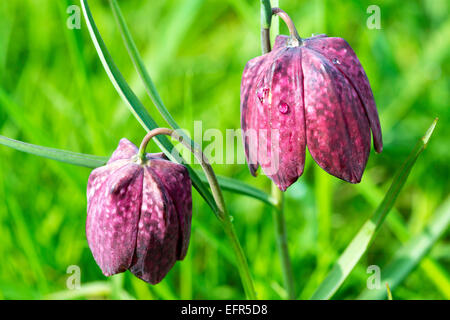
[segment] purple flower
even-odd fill
[[[187,169],[183,166],[169,161],[161,154],[147,154],[144,164],[137,155],[138,151],[135,145],[123,138],[106,165],[93,170],[88,180],[87,193],[87,214],[86,231],[88,243],[95,260],[100,267],[104,275],[108,276],[128,270],[141,279],[152,284],[160,282],[178,260],[182,260],[186,254],[189,242],[192,212],[191,182]]]
[[[273,50],[269,53],[250,60],[244,69],[241,87],[241,122],[246,157],[251,172],[254,176],[259,165],[268,176],[284,191],[302,175],[304,167],[306,145],[314,159],[327,173],[352,183],[360,182],[370,151],[370,132],[372,131],[375,151],[382,152],[382,137],[377,110],[369,82],[363,68],[353,50],[344,39],[320,35],[294,42],[289,36],[277,36]]]

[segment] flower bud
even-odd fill
[[[122,139],[106,165],[93,170],[88,180],[87,193],[87,212],[86,233],[89,246],[97,263],[104,274],[108,276],[129,270],[142,280],[154,284],[159,283],[178,260],[182,260],[186,254],[189,242],[192,212],[191,181],[187,170],[184,166],[167,160],[162,154],[146,154],[144,162],[137,156],[138,150],[136,146],[126,139]]]
[[[372,131],[375,151],[382,152],[382,135],[377,111],[371,88],[365,72],[353,50],[344,39],[320,35],[294,42],[290,36],[277,36],[273,51],[249,61],[244,70],[241,85],[241,124],[246,157],[251,172],[254,176],[259,165],[267,175],[284,191],[302,175],[304,167],[306,145],[314,160],[327,172],[339,178],[352,183],[360,182],[370,151],[370,132]]]

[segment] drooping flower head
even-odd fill
[[[249,61],[244,70],[241,85],[241,124],[246,157],[251,172],[254,176],[259,165],[268,176],[284,191],[302,175],[304,167],[306,145],[317,164],[330,174],[352,183],[360,182],[370,151],[372,130],[375,151],[382,152],[382,135],[376,106],[369,82],[362,66],[353,50],[344,39],[320,35],[305,39],[300,38],[291,21],[283,11],[277,9],[283,19],[287,20],[291,33],[291,37],[281,35],[277,37],[272,51]]]
[[[191,181],[187,170],[184,166],[167,160],[162,154],[145,154],[144,161],[138,155],[138,148],[126,139],[122,139],[106,165],[93,170],[88,180],[87,193],[87,212],[86,233],[89,246],[97,263],[104,274],[108,276],[128,270],[144,281],[154,284],[160,282],[178,260],[182,260],[186,254],[189,242],[192,212]]]

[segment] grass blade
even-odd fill
[[[119,94],[133,114],[145,129],[149,131],[155,128],[159,127],[131,89],[116,66],[97,28],[88,5],[87,0],[80,0],[86,22],[91,38],[104,68],[110,80]],[[184,164],[189,171],[193,185],[200,194],[205,200],[215,213],[217,213],[217,207],[210,192],[194,171],[189,165]],[[171,153],[173,146],[165,136],[156,136],[155,141],[163,152],[172,160],[176,161]]]
[[[170,126],[174,129],[180,129],[179,125],[175,121],[165,106],[149,74],[146,69],[144,64],[133,39],[130,33],[126,23],[119,6],[116,0],[110,0],[109,2],[127,50],[134,65],[138,73],[142,80],[146,90],[149,96],[160,113]]]
[[[450,197],[448,197],[444,203],[440,206],[432,219],[424,230],[418,235],[409,241],[395,254],[393,259],[382,271],[382,283],[386,282],[390,284],[391,289],[395,289],[420,262],[430,250],[433,245],[448,228],[450,224]],[[359,298],[362,299],[383,299],[387,293],[383,290],[375,290],[367,290],[362,293]]]
[[[419,266],[422,270],[422,274],[430,280],[442,294],[446,299],[450,299],[450,278],[436,260],[431,257],[425,257]],[[401,214],[395,207],[393,207],[386,219],[385,224],[397,238],[404,244],[411,239],[411,235]],[[367,176],[364,183],[357,185],[357,188],[371,205],[375,206],[383,200],[383,194],[380,188]]]
[[[85,154],[52,148],[45,147],[37,145],[31,144],[16,140],[5,137],[0,135],[0,144],[7,146],[20,151],[32,154],[46,158],[79,166],[91,168],[95,168],[104,165],[107,161],[109,157],[104,157]]]
[[[276,201],[270,195],[263,191],[247,184],[243,182],[230,178],[218,175],[217,177],[220,187],[225,190],[235,193],[244,195],[261,201],[269,205],[274,206]],[[206,177],[203,173],[197,172],[202,180],[203,181],[207,181]]]
[[[373,240],[376,233],[382,225],[387,215],[394,204],[396,199],[407,179],[418,157],[424,150],[434,130],[438,119],[435,119],[423,138],[417,144],[396,175],[389,189],[380,205],[372,216],[362,227],[344,251],[325,279],[313,295],[311,299],[330,299],[339,288],[359,261],[362,256],[366,251]]]

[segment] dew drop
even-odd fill
[[[332,60],[334,64],[341,64],[339,60],[336,58],[335,58]]]
[[[285,114],[287,114],[289,111],[289,105],[285,102],[281,101],[279,105],[279,109],[280,113]]]

